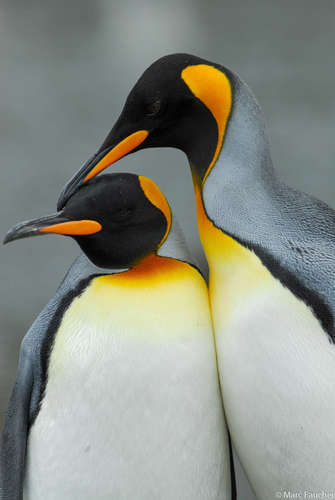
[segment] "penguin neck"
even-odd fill
[[[262,179],[265,184],[271,184],[275,179],[275,174],[272,163],[264,116],[255,97],[247,85],[234,74],[229,74],[232,91],[232,102],[231,111],[227,123],[217,123],[217,129],[225,130],[219,152],[215,149],[220,141],[219,132],[215,139],[204,134],[202,138],[198,136],[196,151],[203,150],[209,154],[187,154],[194,181],[203,189],[210,174],[214,170],[220,170],[220,184],[223,185],[228,182],[234,182],[238,185],[254,182],[259,184]]]
[[[213,165],[209,164],[206,175],[200,178],[198,173],[205,168],[199,166],[196,159],[190,164],[193,176],[197,210],[197,214],[200,237],[210,265],[214,257],[222,259],[227,257],[227,253],[239,254],[241,245],[237,242],[245,239],[244,228],[239,228],[239,221],[245,218],[246,214],[252,219],[257,220],[259,207],[255,200],[270,200],[277,184],[276,178],[272,163],[263,115],[255,98],[248,87],[234,75],[230,79],[233,89],[233,101],[230,115],[223,139],[221,148]],[[219,239],[223,245],[218,244]]]
[[[223,183],[229,180],[237,185],[253,183],[258,185],[258,187],[265,187],[272,183],[275,177],[270,152],[269,144],[264,116],[255,97],[247,85],[243,82],[234,74],[231,78],[233,90],[233,99],[231,113],[228,122],[220,153],[212,170],[215,168],[220,171]]]
[[[161,266],[159,258],[156,253],[153,252],[143,257],[135,263],[131,265],[128,272],[132,275],[141,276],[145,276],[152,273],[156,271],[157,267]]]
[[[157,255],[156,253],[151,253],[144,257],[126,271],[119,274],[106,275],[105,278],[108,282],[110,277],[112,284],[138,289],[151,287],[155,285],[164,286],[164,283],[171,283],[184,278],[185,272],[185,268],[190,268],[191,267],[184,262],[173,258]]]

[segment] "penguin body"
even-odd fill
[[[188,54],[176,54],[160,59],[145,71],[130,93],[122,113],[95,157],[88,161],[67,186],[59,202],[61,206],[72,191],[122,156],[116,154],[116,144],[125,136],[132,138],[123,151],[123,155],[147,147],[176,147],[185,152],[190,163],[195,190],[199,231],[210,269],[210,295],[224,404],[231,436],[244,468],[259,499],[266,500],[284,494],[304,497],[305,492],[322,492],[331,495],[335,487],[333,464],[335,460],[335,435],[333,428],[335,413],[335,395],[333,384],[335,373],[335,278],[335,212],[325,204],[306,194],[293,190],[278,179],[273,169],[263,116],[251,91],[238,77],[225,67]]]
[[[216,340],[221,386],[228,426],[237,453],[258,499],[266,500],[289,491],[303,496],[307,492],[334,492],[335,480],[332,464],[335,459],[335,434],[331,428],[335,415],[335,395],[332,382],[335,376],[334,319],[335,281],[331,278],[335,262],[335,212],[325,204],[291,188],[278,179],[273,169],[262,114],[248,87],[235,75],[229,74],[234,89],[232,107],[226,127],[222,148],[214,164],[196,195],[199,232],[210,269],[210,297]]]
[[[211,305],[215,332],[222,392],[227,420],[235,448],[258,498],[266,500],[281,492],[333,491],[334,483],[332,464],[334,460],[335,438],[331,424],[335,414],[335,400],[331,381],[335,375],[335,352],[333,342],[316,315],[307,297],[303,300],[280,279],[280,266],[274,275],[255,252],[237,243],[230,237],[221,237],[215,233],[215,252],[207,248],[211,270],[210,289]],[[314,292],[310,289],[310,296],[314,298]]]
[[[109,269],[98,267],[82,256],[75,262],[54,298],[37,320],[23,342],[18,379],[4,433],[5,441],[11,439],[23,448],[26,439],[27,449],[24,467],[20,471],[22,484],[24,475],[24,498],[28,500],[69,498],[167,499],[227,499],[231,497],[229,448],[218,382],[207,287],[198,270],[186,260],[183,241],[175,219],[168,220],[167,206],[153,184],[140,182],[146,198],[159,208],[157,212],[145,205],[134,206],[133,198],[127,193],[122,196],[128,208],[121,213],[113,208],[111,218],[99,208],[103,218],[93,217],[104,228],[107,224],[122,241],[122,232],[141,231],[142,240],[146,240],[145,226],[150,222],[149,232],[157,231],[157,251],[143,257],[127,268]],[[106,197],[93,190],[101,185],[116,182],[121,173],[86,186],[85,194],[78,193],[79,202],[72,201],[71,220],[77,216],[83,198],[87,199],[90,210]],[[100,233],[77,237],[77,241],[90,257],[98,255],[101,241],[105,246],[106,238],[102,228],[99,242],[95,241]],[[22,498],[3,460],[2,467],[6,474],[4,499]],[[17,405],[25,404],[25,431],[13,438],[17,419]],[[137,176],[122,175],[121,191],[125,184],[138,184]],[[111,251],[101,248],[101,259],[107,259]],[[40,375],[26,378],[27,368]],[[2,445],[8,459],[9,447]],[[167,220],[160,229],[163,213]],[[115,203],[116,191],[110,197]],[[30,231],[33,224],[24,224]],[[142,214],[147,210],[148,218]]]
[[[48,366],[48,380],[41,408],[31,429],[28,444],[26,489],[28,498],[121,498],[216,498],[218,491],[223,499],[226,485],[221,484],[222,472],[227,466],[221,446],[225,441],[223,418],[215,371],[215,357],[209,326],[209,309],[205,307],[207,295],[206,286],[197,270],[185,263],[161,256],[132,270],[116,274],[93,277],[81,294],[74,299],[66,311],[54,339]],[[217,479],[208,481],[210,475]]]
[[[199,231],[210,266],[210,296],[216,339],[222,391],[228,425],[237,452],[258,498],[264,500],[275,497],[278,492],[295,492],[302,496],[307,492],[334,492],[335,480],[332,464],[335,458],[335,434],[331,428],[335,415],[335,396],[332,381],[335,376],[334,283],[331,270],[335,264],[335,213],[329,207],[307,195],[296,191],[279,181],[273,172],[271,163],[263,166],[251,182],[244,165],[229,161],[230,132],[228,127],[225,145],[214,167],[205,181],[203,191],[203,207],[198,207],[198,212],[205,212],[214,223],[209,223],[207,217],[200,217]],[[236,106],[235,112],[243,120],[243,111]],[[238,185],[232,185],[232,175],[237,175]],[[230,118],[234,126],[234,112]],[[248,122],[246,113],[244,123]]]

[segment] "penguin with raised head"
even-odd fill
[[[130,174],[114,174],[100,177],[80,188],[57,214],[18,224],[8,232],[4,242],[49,233],[68,235],[75,239],[84,253],[73,265],[53,298],[39,316],[23,340],[20,357],[17,381],[11,399],[2,439],[1,456],[1,500],[25,500],[93,499],[226,500],[231,499],[230,456],[218,378],[209,304],[206,283],[190,259],[168,203],[156,184],[144,177]]]
[[[186,153],[192,171],[196,198],[199,233],[210,266],[210,297],[215,330],[223,398],[229,429],[242,464],[259,499],[268,500],[285,491],[303,495],[305,491],[332,493],[335,489],[335,389],[335,326],[335,211],[324,203],[289,187],[280,180],[273,169],[264,121],[260,108],[249,88],[237,75],[221,65],[188,54],[176,54],[161,58],[146,70],[129,94],[122,113],[96,155],[91,158],[68,184],[59,201],[60,207],[77,187],[126,154],[146,147],[177,147]]]

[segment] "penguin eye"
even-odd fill
[[[160,111],[162,106],[161,105],[161,100],[159,99],[157,99],[148,104],[147,103],[145,112],[146,116],[151,116],[149,117],[156,116]]]

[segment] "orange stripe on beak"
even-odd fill
[[[81,220],[77,221],[73,221],[65,222],[48,226],[43,228],[38,231],[44,233],[53,233],[67,235],[88,235],[93,234],[99,232],[102,228],[101,224],[95,221],[91,220]]]
[[[132,134],[127,137],[118,144],[102,158],[98,164],[94,166],[94,167],[85,178],[83,182],[90,180],[101,172],[106,168],[117,161],[140,145],[148,136],[148,131],[144,130],[140,130]]]

